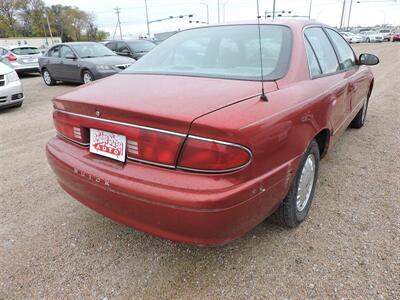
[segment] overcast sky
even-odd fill
[[[123,33],[141,34],[147,32],[144,0],[116,0],[112,1],[106,0],[44,0],[48,5],[57,4],[76,6],[83,10],[93,13],[100,28],[113,34],[117,18],[114,11],[115,6],[121,7],[121,19]],[[217,23],[218,19],[217,6],[218,0],[147,0],[150,20],[154,20],[171,16],[194,14],[193,20],[205,22],[207,18],[207,8],[203,3],[208,4],[210,15],[210,23]],[[353,0],[350,26],[366,26],[386,23],[400,25],[400,0]],[[256,13],[256,0],[220,0],[220,18],[222,23],[225,14],[226,22],[255,19]],[[339,26],[341,17],[343,0],[312,0],[312,8],[311,17],[332,26]],[[292,15],[308,15],[310,0],[276,0],[276,10],[290,10]],[[176,20],[169,20],[151,24],[150,28],[152,33],[188,28],[194,26],[190,24],[188,18]],[[271,12],[273,0],[259,0],[261,15],[266,10]],[[346,12],[348,12],[350,0],[346,0]],[[347,25],[347,13],[344,24]]]

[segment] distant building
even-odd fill
[[[61,42],[61,38],[59,37],[53,37],[52,40],[49,36],[48,38],[42,37],[19,37],[15,38],[0,38],[0,46],[10,46],[21,45],[19,46],[28,45],[37,47],[41,49],[45,49],[54,44],[62,43]]]

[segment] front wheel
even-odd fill
[[[82,80],[84,84],[86,84],[90,82],[94,81],[94,77],[90,71],[86,70],[82,73]]]
[[[42,72],[42,76],[44,81],[46,85],[51,86],[55,85],[56,83],[56,82],[50,74],[48,70],[46,69],[45,68]]]
[[[290,189],[286,197],[283,201],[280,206],[274,214],[274,218],[281,224],[288,227],[297,227],[304,221],[309,212],[314,195],[318,176],[320,157],[319,148],[317,143],[314,139],[310,144],[300,164]]]
[[[368,97],[364,102],[363,106],[362,107],[353,120],[350,125],[351,128],[355,128],[358,129],[364,126],[366,118],[368,106],[368,101],[369,103]]]

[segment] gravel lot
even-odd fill
[[[242,238],[223,247],[209,248],[197,248],[155,238],[111,221],[86,208],[62,191],[46,161],[44,148],[47,141],[55,134],[51,118],[51,97],[75,87],[71,84],[46,87],[39,76],[26,76],[23,80],[26,93],[25,104],[19,109],[8,109],[0,113],[0,299],[41,298],[88,298],[92,299],[141,298],[151,299],[188,298],[206,299],[217,298],[341,298],[400,299],[400,72],[400,43],[355,45],[355,51],[376,53],[382,62],[374,68],[375,84],[366,125],[362,130],[348,130],[341,140],[322,162],[319,182],[310,217],[299,229],[287,230],[266,221]]]

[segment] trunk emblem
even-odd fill
[[[100,111],[96,110],[95,114],[96,114],[97,117],[100,117],[101,115]]]

